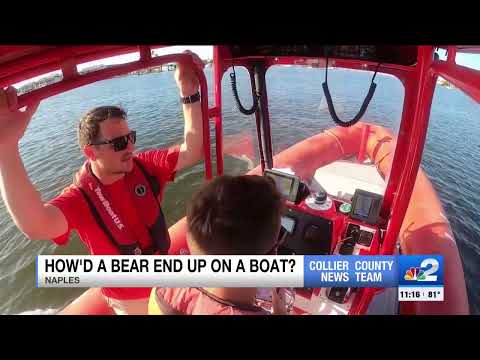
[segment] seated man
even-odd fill
[[[192,255],[257,255],[276,254],[279,243],[277,241],[281,225],[282,197],[269,179],[259,176],[220,176],[203,186],[193,197],[187,211],[187,241]],[[153,288],[149,304],[149,314],[191,314],[252,315],[256,314],[263,315],[270,313],[256,305],[257,288]],[[274,291],[274,305],[281,303],[276,291]],[[275,309],[282,306],[274,306]]]

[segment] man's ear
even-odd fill
[[[96,155],[92,147],[88,145],[87,145],[83,147],[83,151],[85,155],[89,160],[94,161],[96,160]]]

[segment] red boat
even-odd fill
[[[283,223],[289,234],[282,250],[283,254],[345,254],[354,255],[435,254],[444,256],[445,270],[444,302],[398,302],[392,289],[296,289],[293,314],[368,314],[372,313],[421,314],[469,314],[469,309],[464,274],[458,249],[448,221],[437,194],[420,166],[427,131],[432,100],[438,75],[442,77],[476,101],[480,102],[480,71],[455,64],[456,52],[480,53],[480,46],[444,46],[449,55],[445,61],[437,58],[434,46],[235,46],[214,46],[214,104],[208,104],[208,89],[204,73],[198,70],[202,97],[205,181],[213,177],[209,126],[210,120],[215,128],[216,175],[223,174],[222,90],[221,81],[225,72],[232,66],[244,66],[250,74],[253,105],[251,109],[245,109],[238,98],[235,75],[231,75],[232,86],[240,112],[255,115],[261,164],[248,173],[253,174],[265,173],[295,179],[300,184],[308,184],[288,200]],[[397,138],[392,131],[362,118],[375,91],[374,79],[359,113],[350,121],[339,120],[326,80],[323,87],[332,119],[331,128],[301,141],[277,154],[273,153],[271,135],[275,130],[270,121],[265,74],[269,68],[278,65],[291,65],[315,67],[327,72],[328,66],[387,74],[398,78],[404,86],[405,92],[401,121]],[[6,86],[60,69],[62,75],[59,81],[20,95],[18,108],[84,85],[141,69],[185,60],[188,55],[180,54],[152,57],[152,51],[162,46],[79,46],[59,47],[37,46],[1,46],[0,51],[0,86]],[[98,289],[90,289],[61,312],[65,314],[112,314]],[[140,53],[139,60],[83,74],[78,73],[78,64],[134,52]],[[185,218],[169,228],[172,243],[169,255],[189,253],[185,238]],[[377,204],[374,212],[371,207],[364,213],[351,211],[361,200]],[[346,238],[355,240],[347,246]],[[241,155],[241,148],[233,150]]]

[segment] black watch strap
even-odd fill
[[[195,94],[186,97],[182,97],[180,98],[182,103],[185,104],[191,104],[196,102],[200,100],[200,94],[198,90]]]

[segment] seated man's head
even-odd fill
[[[127,121],[127,116],[124,110],[118,107],[112,106],[101,106],[93,109],[86,114],[80,121],[78,129],[78,136],[79,144],[87,157],[98,165],[105,173],[116,174],[123,173],[131,171],[133,166],[133,157],[134,145],[136,138],[135,133],[129,129]]]
[[[221,176],[214,179],[201,188],[193,197],[187,211],[188,232],[187,237],[189,247],[192,254],[203,255],[262,255],[275,252],[281,224],[281,214],[283,203],[281,196],[272,182],[264,176]]]

